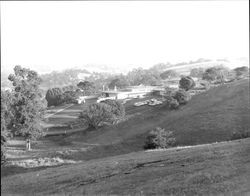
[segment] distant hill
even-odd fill
[[[164,71],[169,70],[174,70],[180,74],[185,75],[189,75],[191,69],[196,68],[207,68],[215,66],[221,66],[221,65],[232,69],[238,67],[245,66],[249,67],[249,62],[247,58],[240,58],[236,59],[218,59],[214,60],[204,59],[199,59],[196,61],[192,61],[185,63],[179,63],[168,66]]]
[[[61,71],[54,71],[47,73],[39,73],[43,80],[43,82],[41,86],[43,90],[47,90],[48,88],[55,87],[59,87],[69,85],[74,85],[78,83],[78,82],[87,78],[91,78],[93,80],[96,78],[105,78],[109,76],[118,74],[123,73],[121,74],[126,74],[130,71],[136,66],[130,65],[122,67],[113,66],[109,65],[99,65],[89,64],[87,65],[77,66]],[[248,58],[228,59],[216,59],[216,60],[200,58],[200,59],[190,61],[186,62],[175,63],[175,64],[167,62],[168,63],[159,63],[148,68],[149,71],[155,72],[160,74],[161,73],[168,70],[174,70],[178,73],[184,75],[189,75],[191,68],[200,68],[198,67],[206,68],[214,66],[222,65],[231,68],[239,67],[244,66],[249,66]],[[1,69],[1,88],[11,87],[11,83],[7,80],[8,76],[11,72],[8,72]]]

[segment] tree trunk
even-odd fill
[[[29,151],[31,150],[31,144],[30,139],[27,139],[26,142],[26,150]]]

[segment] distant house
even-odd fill
[[[99,100],[112,99],[118,99],[135,98],[141,98],[157,89],[162,89],[162,87],[158,86],[148,86],[140,85],[138,86],[132,86],[128,87],[125,89],[119,90],[115,90],[117,89],[106,91],[102,91],[102,92],[101,96]]]

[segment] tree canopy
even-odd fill
[[[13,121],[13,130],[15,134],[20,135],[28,139],[35,139],[43,135],[43,128],[41,127],[41,123],[46,106],[41,93],[39,86],[41,83],[41,79],[35,71],[29,69],[23,68],[20,66],[15,66],[14,70],[14,74],[9,74],[9,79],[12,83],[14,87],[12,107],[13,107],[13,114],[15,117]]]

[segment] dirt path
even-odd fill
[[[68,105],[65,107],[61,109],[60,109],[57,111],[55,113],[46,115],[45,118],[48,118],[58,113],[63,111],[68,108],[74,105],[75,104],[71,104],[69,105]]]
[[[47,136],[58,135],[72,133],[76,132],[81,131],[87,128],[87,126],[83,126],[85,127],[72,129],[63,130],[59,130],[51,132],[47,132],[46,135]],[[49,118],[55,115],[56,114],[57,114],[75,105],[76,104],[71,104],[69,105],[68,105],[65,107],[56,111],[55,113],[47,115],[45,118]]]

